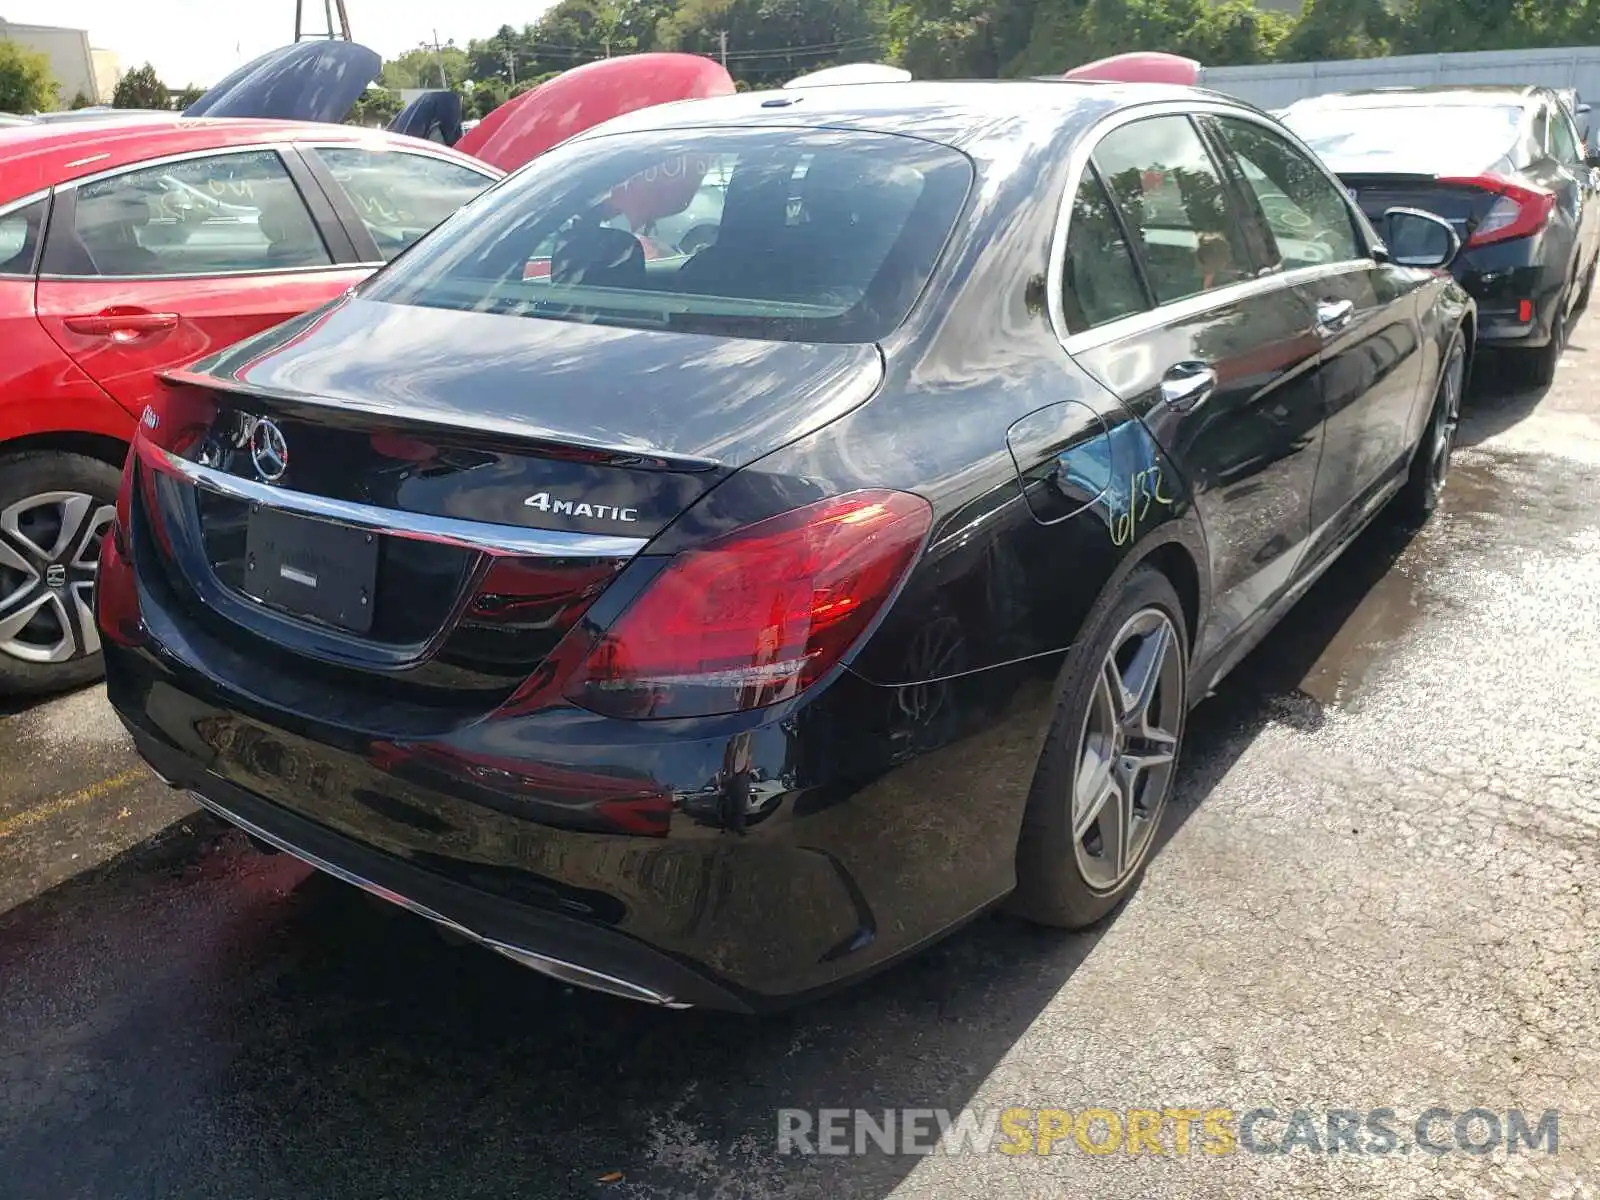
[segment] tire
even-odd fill
[[[1188,640],[1181,603],[1169,580],[1153,567],[1141,566],[1095,606],[1064,666],[1058,692],[1058,705],[1029,796],[1017,853],[1018,886],[1008,905],[1014,913],[1037,923],[1073,930],[1091,925],[1113,910],[1137,885],[1155,843],[1175,776],[1187,712]],[[1153,682],[1131,708],[1110,682],[1113,665],[1123,688],[1153,675]],[[1139,668],[1153,660],[1154,673]],[[1149,761],[1131,770],[1138,758]]]
[[[1567,343],[1568,318],[1567,297],[1563,294],[1553,319],[1550,340],[1545,346],[1536,349],[1519,351],[1521,373],[1524,380],[1533,386],[1546,387],[1553,383],[1559,361]]]
[[[112,518],[121,475],[118,469],[100,460],[72,453],[48,451],[0,456],[0,695],[38,696],[73,689],[96,681],[103,675],[99,636],[95,625],[93,586],[100,540]]]
[[[1437,507],[1447,481],[1458,426],[1465,381],[1466,354],[1462,336],[1458,330],[1446,354],[1428,422],[1413,455],[1407,481],[1395,498],[1393,510],[1398,523],[1415,528],[1425,522]]]

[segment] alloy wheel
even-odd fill
[[[1133,615],[1118,632],[1097,676],[1079,740],[1072,807],[1072,832],[1078,867],[1086,884],[1098,892],[1114,891],[1140,867],[1150,847],[1167,797],[1176,763],[1184,704],[1184,672],[1180,640],[1170,617],[1160,608],[1148,607]]]
[[[1464,364],[1460,355],[1453,355],[1442,380],[1437,414],[1434,422],[1433,437],[1430,454],[1430,478],[1433,489],[1437,492],[1443,488],[1447,477],[1459,424],[1464,380]]]
[[[0,654],[28,663],[59,664],[99,653],[100,643],[94,615],[94,586],[101,540],[114,518],[114,507],[81,492],[57,491],[28,496],[0,511]]]

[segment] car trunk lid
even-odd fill
[[[566,631],[656,532],[735,470],[864,402],[882,381],[882,360],[875,346],[739,340],[390,305],[347,299],[168,376],[163,411],[147,415],[139,447],[148,582],[174,618],[225,645],[242,666],[266,664],[353,686],[376,672],[420,705],[494,704],[538,667]]]

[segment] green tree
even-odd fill
[[[459,89],[471,75],[471,68],[467,51],[450,43],[436,51],[432,45],[422,45],[384,63],[380,79],[385,87],[394,89],[435,88]],[[441,68],[445,78],[441,83]]]
[[[403,108],[399,93],[380,86],[374,86],[368,88],[356,102],[347,119],[347,123],[370,127],[385,127]]]
[[[1397,53],[1432,53],[1521,48],[1549,45],[1586,43],[1569,39],[1597,32],[1587,18],[1597,13],[1595,4],[1576,0],[1565,3],[1530,4],[1527,0],[1453,0],[1448,5],[1437,0],[1413,0],[1390,22],[1394,48]]]
[[[112,100],[113,106],[120,108],[156,109],[169,109],[171,105],[171,92],[158,77],[152,64],[148,62],[125,73],[116,86]]]
[[[1036,20],[1054,25],[1076,16],[1079,7],[1069,0],[1048,5],[1035,0],[905,0],[889,9],[885,22],[888,56],[920,78],[988,78],[1000,76],[1015,62],[1032,73],[1059,72],[1073,64],[1035,66],[1035,57],[1028,54]],[[1038,59],[1046,58],[1054,51],[1041,45]]]
[[[205,90],[191,84],[183,88],[174,91],[172,95],[172,107],[179,111],[186,109],[195,102],[203,95]]]
[[[658,30],[659,48],[720,57],[721,33],[726,32],[730,73],[758,87],[779,85],[791,77],[837,63],[870,60],[881,56],[886,44],[882,5],[859,0],[684,0],[678,10],[662,22]]]
[[[80,89],[75,94],[71,102],[68,107],[72,111],[76,111],[92,107],[95,103],[94,99]]]
[[[48,56],[28,49],[8,39],[0,39],[0,111],[25,114],[37,111],[51,111],[57,106],[56,82],[52,74]]]

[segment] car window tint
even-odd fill
[[[390,260],[495,181],[492,177],[468,167],[426,155],[351,147],[328,147],[315,150],[373,238],[384,261]]]
[[[1245,279],[1249,262],[1219,172],[1193,125],[1183,116],[1144,119],[1110,132],[1095,149],[1093,158],[1147,267],[1150,284],[1159,302],[1166,303]]]
[[[1220,137],[1237,162],[1246,187],[1252,192],[1273,234],[1283,268],[1294,269],[1364,258],[1368,249],[1358,238],[1349,203],[1337,185],[1308,157],[1286,139],[1258,124],[1230,118],[1218,118],[1215,124]]]
[[[75,273],[127,276],[207,275],[281,270],[328,265],[332,260],[296,187],[276,151],[256,151],[180,161],[130,172],[81,186],[77,192],[73,230],[80,252],[66,256]]]
[[[1570,118],[1563,109],[1558,109],[1551,120],[1551,152],[1556,159],[1566,165],[1577,165],[1583,160],[1577,136]]]
[[[1075,195],[1069,221],[1061,285],[1064,317],[1069,332],[1076,333],[1149,308],[1149,302],[1130,248],[1113,211],[1112,204],[1095,172],[1086,171]]]
[[[475,206],[471,221],[452,221],[372,280],[361,293],[370,300],[548,319],[758,338],[843,342],[875,342],[901,324],[922,291],[960,214],[974,177],[971,161],[957,150],[915,138],[848,130],[751,129],[647,131],[575,140],[541,156]]]
[[[40,200],[0,216],[0,275],[33,275],[47,206],[46,200]]]

